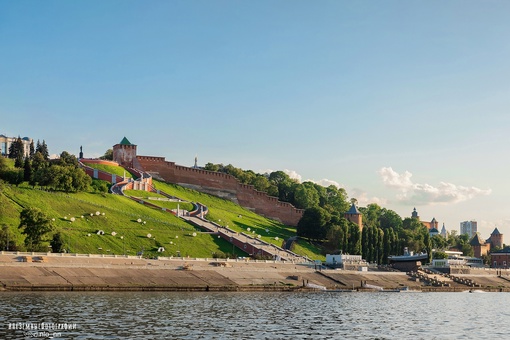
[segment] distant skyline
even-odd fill
[[[12,1],[0,0],[0,134],[46,140],[52,155],[67,151],[78,156],[80,145],[86,157],[98,157],[125,137],[138,146],[138,154],[160,156],[182,165],[192,166],[196,155],[201,166],[208,162],[228,164],[258,172],[284,170],[296,178],[344,187],[349,196],[357,199],[361,207],[373,202],[397,212],[402,218],[410,217],[415,206],[422,220],[444,223],[448,231],[459,230],[461,221],[477,219],[479,232],[485,240],[496,226],[510,241],[510,160],[507,156],[510,132],[510,43],[510,1],[340,1],[155,1]]]

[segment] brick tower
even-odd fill
[[[125,136],[120,143],[113,146],[113,161],[117,162],[119,165],[132,168],[134,167],[134,161],[136,158],[137,146],[129,142]]]
[[[492,247],[497,247],[501,249],[503,248],[503,233],[502,235],[496,227],[489,238]]]
[[[348,220],[358,225],[361,231],[363,229],[362,220],[362,215],[357,208],[354,202],[353,202],[349,211],[345,213],[344,217]]]

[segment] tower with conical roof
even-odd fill
[[[440,234],[442,237],[446,239],[447,237],[447,233],[444,223],[443,224]]]
[[[363,229],[362,220],[362,215],[358,209],[357,208],[354,201],[353,201],[349,211],[344,214],[344,217],[348,220],[358,225],[361,231]]]
[[[430,229],[434,228],[438,230],[438,223],[436,219],[435,218],[434,216],[431,222],[430,221],[430,225],[429,229]]]
[[[129,141],[125,136],[120,143],[113,146],[113,160],[122,166],[134,168],[133,164],[136,157],[137,150],[137,146],[129,142]]]
[[[490,242],[492,247],[497,247],[502,249],[503,247],[504,242],[503,239],[503,234],[500,233],[497,227],[496,227],[492,233],[489,239],[489,243]]]
[[[419,216],[417,211],[415,207],[414,207],[411,217],[411,218],[419,220]]]
[[[480,258],[488,253],[488,251],[489,245],[483,241],[478,233],[475,233],[469,244],[470,244],[473,249],[474,255],[474,257]]]

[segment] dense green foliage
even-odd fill
[[[20,216],[20,222],[19,227],[25,236],[25,245],[28,251],[44,251],[47,249],[43,247],[42,243],[44,236],[53,230],[53,226],[49,217],[39,209],[34,207],[22,209]]]
[[[316,207],[320,207],[325,209],[331,214],[341,216],[349,207],[347,200],[347,195],[344,189],[331,185],[326,188],[318,184],[311,182],[306,182],[300,183],[296,180],[290,178],[284,171],[276,171],[269,174],[258,174],[250,170],[245,170],[229,165],[206,163],[205,170],[227,173],[238,179],[241,183],[253,185],[255,189],[267,193],[268,195],[278,197],[281,201],[290,203],[299,208],[304,209]]]
[[[149,256],[164,255],[221,256],[241,255],[241,251],[233,249],[228,242],[200,232],[196,237],[190,236],[195,229],[162,209],[150,209],[120,196],[106,195],[109,183],[91,179],[79,168],[77,158],[64,151],[57,160],[49,161],[47,157],[47,147],[43,140],[21,163],[0,157],[0,178],[20,188],[8,187],[0,181],[0,223],[4,225],[0,231],[0,248],[14,250],[44,250],[50,244],[53,251],[122,253],[133,254],[142,252]],[[460,249],[466,255],[472,255],[473,251],[467,236],[451,233],[447,239],[437,235],[430,238],[427,228],[417,220],[410,218],[402,219],[397,213],[374,204],[359,208],[363,218],[363,230],[343,217],[349,206],[345,190],[334,186],[324,187],[312,182],[299,183],[280,170],[267,174],[258,174],[228,166],[207,163],[206,169],[230,174],[247,184],[305,210],[301,220],[295,229],[262,217],[229,201],[170,184],[154,181],[155,187],[169,194],[190,202],[199,202],[209,207],[208,219],[239,232],[248,233],[281,247],[284,240],[296,235],[300,237],[293,250],[312,259],[323,259],[325,253],[361,254],[368,262],[387,263],[388,255],[400,255],[405,247],[415,251],[426,251],[432,256],[432,250]],[[125,194],[141,198],[162,208],[192,210],[192,203],[159,200],[163,195],[141,191],[129,190]],[[93,164],[93,168],[123,176],[133,176],[121,167]],[[34,188],[50,189],[54,192],[30,189],[27,182]],[[42,216],[34,212],[33,207],[41,208]],[[159,247],[165,247],[163,255],[156,252]],[[138,223],[139,218],[147,223]],[[48,225],[48,215],[52,218]],[[95,195],[86,191],[100,193]]]
[[[112,161],[113,159],[113,149],[108,149],[103,156],[99,157],[100,159],[104,160],[108,160]]]

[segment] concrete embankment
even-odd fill
[[[309,281],[325,287],[330,281],[315,273],[314,269],[305,265],[271,261],[263,262],[237,260],[205,259],[142,259],[135,257],[105,257],[93,256],[23,255],[11,253],[0,255],[0,289],[13,291],[30,290],[87,290],[194,291],[292,291],[302,289]]]
[[[363,284],[391,289],[407,286],[412,290],[431,291],[465,291],[472,288],[464,284],[452,281],[448,286],[434,287],[425,282],[414,279],[405,273],[397,272],[363,272],[336,270],[326,270],[318,271],[311,265],[271,261],[262,262],[239,260],[169,258],[151,259],[141,259],[136,257],[116,256],[102,257],[98,255],[23,254],[3,252],[0,256],[0,290],[9,291],[32,291],[41,290],[58,291],[62,290],[71,291],[297,291],[324,287],[328,289],[365,290]],[[476,289],[488,291],[510,291],[510,281],[506,278],[488,273],[484,275],[472,275],[464,274],[466,282],[476,282]]]

